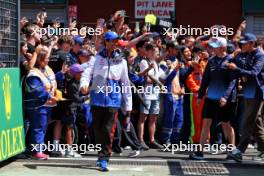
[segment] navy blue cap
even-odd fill
[[[244,44],[249,42],[253,42],[257,40],[256,36],[254,34],[250,33],[245,33],[240,41],[241,44]]]
[[[178,47],[178,43],[174,41],[169,41],[166,43],[166,47],[167,49],[169,48],[173,48],[180,49]]]
[[[160,38],[160,34],[156,32],[153,32],[152,34],[152,38],[155,39]]]
[[[75,44],[78,44],[82,46],[83,44],[84,39],[77,35],[78,36],[74,36],[73,39]]]
[[[107,41],[116,40],[114,39],[119,39],[119,37],[117,33],[112,31],[108,31],[110,32],[106,32],[104,35],[104,39]]]
[[[228,54],[232,54],[234,52],[236,48],[234,44],[235,43],[233,43],[230,41],[228,41],[227,46],[227,52]]]

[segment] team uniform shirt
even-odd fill
[[[236,81],[235,80],[235,76],[233,71],[227,68],[226,63],[230,61],[231,57],[227,55],[223,58],[218,58],[220,57],[215,56],[210,59],[209,60],[207,65],[202,79],[201,88],[200,88],[198,96],[200,100],[205,94],[207,89],[207,98],[213,100],[219,100],[223,97],[226,99],[228,99],[232,93],[233,89],[234,91]]]
[[[131,92],[130,81],[128,77],[128,72],[127,63],[125,59],[117,57],[121,55],[117,52],[113,52],[112,57],[107,57],[106,50],[104,49],[94,57],[90,58],[89,64],[87,68],[82,75],[80,83],[80,87],[89,86],[92,79],[92,84],[90,88],[90,104],[95,106],[108,107],[113,107],[120,108],[122,103],[124,103],[124,108],[127,112],[132,110],[132,96]]]
[[[70,56],[70,61],[68,62],[70,62],[69,66],[70,66],[77,63],[78,59],[78,55],[77,54],[72,51],[74,50],[72,50],[69,52]]]
[[[37,106],[39,106],[53,107],[57,105],[51,105],[46,101],[49,99],[53,96],[55,96],[55,92],[57,88],[57,85],[54,72],[52,70],[48,65],[44,69],[40,69],[36,68],[31,69],[26,79],[26,96],[25,94],[26,99],[26,103],[28,108]]]
[[[237,65],[238,69],[236,71],[237,77],[241,77],[243,85],[243,92],[244,98],[249,99],[259,99],[263,100],[264,82],[264,55],[262,51],[258,49],[257,49],[251,53],[241,53],[231,60],[231,62],[233,62]]]

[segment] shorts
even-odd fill
[[[76,114],[72,114],[70,115],[63,115],[61,119],[61,122],[62,124],[68,126],[72,126],[70,127],[74,126],[74,125],[76,121],[77,115]]]
[[[160,110],[160,104],[159,100],[144,100],[144,102],[146,106],[146,108],[141,102],[140,107],[140,113],[149,114],[153,114],[158,115]]]
[[[204,107],[202,113],[203,120],[204,119],[216,119],[220,122],[228,122],[232,119],[233,119],[234,114],[235,110],[235,103],[230,102],[228,101],[226,105],[222,107],[218,106],[220,105],[219,100],[214,100],[206,98],[205,101]]]
[[[57,106],[53,107],[52,109],[52,113],[51,120],[61,120],[64,115],[65,115],[69,105],[70,101],[59,101],[58,103],[57,101]]]
[[[72,126],[75,124],[77,118],[80,117],[80,113],[81,113],[78,107],[73,107],[69,106],[67,110],[64,111],[66,111],[65,114],[62,115],[61,122],[63,125]]]

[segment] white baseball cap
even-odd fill
[[[223,47],[227,47],[227,40],[223,37],[214,37],[210,39],[209,43],[208,43],[210,47],[215,48]]]

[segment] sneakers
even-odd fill
[[[149,148],[144,141],[141,141],[141,149],[144,150],[149,150]]]
[[[67,149],[65,152],[65,157],[70,158],[82,158],[82,156],[81,155],[70,148],[71,149]]]
[[[156,149],[163,149],[164,147],[155,141],[149,143],[149,148]]]
[[[33,159],[42,160],[47,160],[49,157],[49,155],[47,155],[41,152],[36,152],[38,153],[34,153],[32,156]]]
[[[248,144],[247,148],[250,149],[255,149],[255,146],[252,144]]]
[[[124,150],[131,150],[131,146],[126,146],[125,145]]]
[[[139,156],[141,152],[139,151],[141,150],[134,150],[130,152],[128,156],[129,158],[133,158]]]
[[[189,155],[189,158],[193,160],[203,160],[204,158],[203,153],[199,151],[198,151],[196,152],[195,152]]]
[[[111,154],[111,156],[123,156],[123,153],[121,152],[116,152],[112,151]]]
[[[252,158],[252,160],[257,161],[264,161],[264,151],[260,152],[255,156]]]
[[[227,155],[225,159],[226,160],[232,160],[231,156],[229,155]]]
[[[236,161],[237,162],[242,162],[242,153],[237,149],[233,150],[233,151],[228,153],[229,158],[230,158]]]
[[[96,165],[98,168],[99,166],[99,170],[105,172],[109,171],[108,166],[108,162],[105,160],[97,160]]]
[[[28,159],[30,157],[24,153],[22,153],[17,155],[14,157],[17,159]]]
[[[50,156],[55,157],[60,157],[66,154],[64,153],[63,152],[58,150],[59,151],[55,150],[51,152],[50,155]]]

